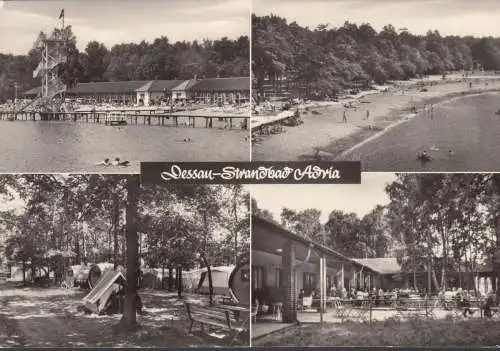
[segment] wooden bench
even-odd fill
[[[205,325],[215,327],[229,332],[228,336],[231,343],[242,333],[250,328],[245,327],[250,324],[250,307],[244,311],[248,312],[246,318],[241,319],[241,308],[221,305],[209,306],[202,306],[186,302],[185,304],[188,317],[191,322],[189,332],[191,332],[195,321],[196,322],[200,323],[202,332],[205,332]]]
[[[233,330],[237,322],[233,315],[230,311],[219,308],[198,305],[189,303],[185,303],[187,313],[189,319],[191,323],[189,332],[191,332],[195,321],[196,322],[200,323],[203,333],[205,325],[211,326],[226,330]]]

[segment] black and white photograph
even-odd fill
[[[498,344],[499,317],[500,233],[500,177],[496,174],[476,173],[460,174],[441,173],[425,174],[363,173],[362,184],[355,185],[248,185],[252,198],[252,345],[265,347],[272,346],[340,346],[468,347],[493,346]]]
[[[242,185],[192,185],[164,186],[139,184],[139,175],[24,174],[20,175],[0,175],[0,347],[62,347],[71,348],[96,347],[181,348],[250,346],[250,197]]]
[[[138,173],[140,161],[250,161],[250,133],[249,129],[250,107],[250,0],[225,0],[207,1],[199,0],[85,1],[75,0],[43,1],[1,1],[0,14],[0,172],[17,172]]]
[[[324,160],[362,161],[363,171],[414,172],[438,171],[443,172],[488,172],[500,170],[500,127],[500,39],[498,22],[500,5],[496,0],[435,0],[421,1],[399,0],[312,0],[308,1],[254,0],[252,22],[252,159],[256,161],[299,161]]]

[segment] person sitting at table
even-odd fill
[[[299,309],[302,309],[303,307],[304,291],[305,290],[301,289],[298,296],[298,305]]]
[[[474,314],[474,312],[471,308],[470,297],[466,290],[460,296],[459,307],[463,308],[464,309],[463,313],[464,317],[467,317],[467,313],[470,316]]]
[[[495,296],[493,292],[489,292],[491,293],[488,293],[488,296],[484,305],[483,304],[484,316],[490,318],[492,317],[492,307],[494,307],[495,303]]]
[[[346,299],[348,298],[348,294],[346,289],[344,288],[346,287],[342,288],[342,299]]]

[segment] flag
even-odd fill
[[[64,17],[64,9],[62,9],[60,14],[59,19],[60,19]]]

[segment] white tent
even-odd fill
[[[217,267],[211,267],[212,285],[214,294],[221,295],[229,295],[229,278],[232,271],[234,270],[235,266],[221,266]],[[209,281],[206,268],[200,269],[200,275],[197,292],[204,293],[209,293]]]

